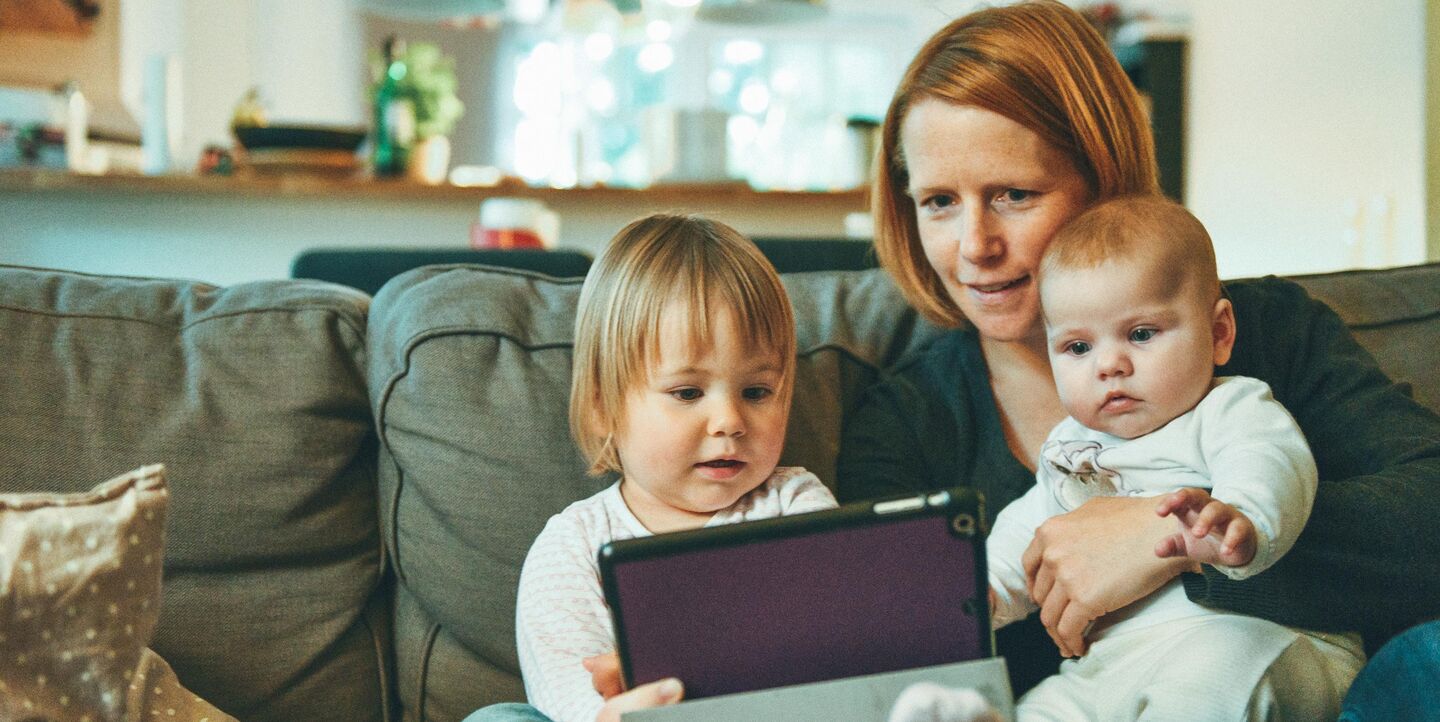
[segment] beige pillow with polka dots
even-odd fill
[[[167,664],[147,647],[159,615],[167,492],[162,465],[140,468],[79,494],[0,494],[0,720],[75,720],[79,722],[153,719],[218,722],[234,719],[185,690]]]

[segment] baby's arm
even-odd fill
[[[558,516],[551,519],[530,550],[522,569],[517,598],[516,629],[519,660],[529,702],[556,722],[594,722],[604,701],[592,685],[590,673],[582,666],[583,659],[615,650],[615,646],[598,574],[582,525],[574,519]]]
[[[1202,563],[1239,567],[1249,563],[1255,556],[1257,537],[1254,525],[1247,516],[1234,507],[1211,497],[1205,489],[1188,487],[1164,496],[1156,510],[1160,516],[1175,516],[1182,529],[1156,543],[1156,555],[1163,558],[1186,556]]]
[[[1051,495],[1048,489],[1038,483],[1024,495],[1003,508],[996,518],[986,542],[986,550],[990,592],[992,627],[996,629],[1026,617],[1038,608],[1031,598],[1022,558],[1034,535],[1036,527],[1051,515]]]
[[[1254,532],[1254,557],[1241,566],[1217,562],[1214,567],[1233,579],[1242,579],[1266,570],[1288,552],[1304,527],[1314,501],[1318,477],[1314,459],[1303,434],[1291,415],[1275,400],[1265,382],[1245,377],[1232,377],[1216,387],[1202,403],[1200,444],[1212,485],[1209,496],[1243,513]]]

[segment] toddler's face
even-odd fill
[[[1110,261],[1089,269],[1066,269],[1046,274],[1041,287],[1049,354],[1061,402],[1069,414],[1087,427],[1129,439],[1152,432],[1195,406],[1210,389],[1215,365],[1227,361],[1234,324],[1228,300],[1211,303],[1201,282],[1184,280],[1185,274],[1132,261]]]
[[[723,308],[709,320],[710,343],[702,348],[690,348],[683,307],[674,304],[663,313],[658,346],[658,364],[652,362],[647,378],[639,380],[627,393],[624,410],[614,441],[624,469],[622,492],[633,513],[654,532],[699,527],[716,511],[726,508],[767,479],[777,466],[784,441],[789,406],[782,399],[780,358],[746,346],[732,314]]]

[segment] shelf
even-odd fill
[[[510,179],[493,186],[462,187],[450,185],[430,186],[402,180],[380,180],[364,177],[344,178],[305,174],[208,177],[181,174],[154,176],[130,175],[80,175],[57,170],[12,168],[0,170],[0,192],[87,192],[259,197],[312,198],[319,200],[370,199],[386,200],[475,201],[494,196],[525,197],[546,200],[570,200],[663,203],[704,201],[733,203],[810,202],[855,206],[857,210],[865,208],[868,192],[862,188],[831,191],[759,191],[743,183],[665,184],[642,189],[598,187],[558,189],[529,186]]]

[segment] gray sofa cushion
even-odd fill
[[[1374,355],[1380,367],[1395,380],[1409,385],[1415,398],[1430,409],[1440,412],[1440,364],[1435,349],[1440,336],[1440,262],[1378,271],[1362,270],[1294,277],[1309,293],[1335,309],[1361,344]]]
[[[382,564],[376,521],[373,435],[364,381],[365,296],[336,286],[311,282],[264,282],[219,289],[197,283],[122,278],[0,267],[0,399],[0,491],[80,491],[103,479],[145,464],[164,463],[171,486],[161,618],[152,647],[173,666],[184,686],[243,720],[379,720],[385,707],[383,671],[389,655],[388,622],[375,605]]]
[[[513,620],[517,575],[529,545],[548,517],[572,502],[599,491],[612,480],[588,478],[567,427],[572,327],[580,280],[559,280],[527,272],[471,266],[439,266],[415,270],[394,279],[375,297],[370,318],[371,396],[381,441],[380,484],[383,535],[397,571],[396,638],[399,696],[408,720],[453,720],[486,703],[523,698],[514,648]],[[797,386],[783,463],[806,466],[831,483],[842,417],[882,367],[935,334],[910,311],[886,276],[877,271],[786,275],[800,330]]]

